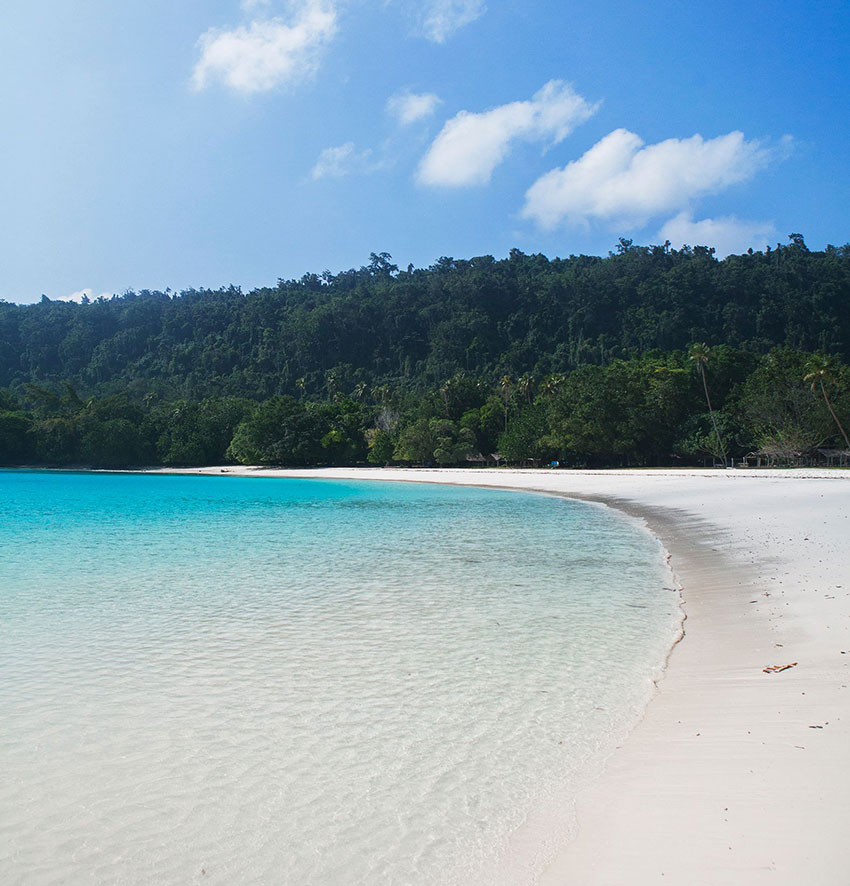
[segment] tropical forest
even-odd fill
[[[850,245],[810,251],[799,233],[785,244],[720,260],[706,247],[641,246],[623,238],[608,255],[550,259],[513,250],[508,257],[441,258],[428,268],[399,268],[388,253],[372,253],[364,266],[337,273],[313,273],[248,292],[233,286],[216,290],[138,291],[78,302],[49,300],[23,306],[0,300],[0,465],[70,467],[200,466],[233,463],[290,466],[374,464],[443,465],[656,466],[726,464],[752,458],[766,464],[847,461],[850,412]]]

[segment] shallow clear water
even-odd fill
[[[0,472],[0,882],[7,884],[421,884],[528,883],[546,852],[570,828],[569,801],[582,777],[634,725],[678,627],[678,609],[658,543],[638,525],[600,507],[551,497],[430,485],[298,480]]]

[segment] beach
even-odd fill
[[[573,471],[481,469],[328,469],[304,471],[228,467],[199,469],[188,473],[345,478],[463,484],[542,492],[601,502],[644,520],[665,546],[680,587],[685,618],[683,638],[672,650],[656,692],[636,729],[607,760],[603,772],[582,790],[577,799],[577,835],[555,853],[539,881],[542,886],[561,884],[799,884],[845,884],[850,863],[850,612],[850,470],[687,470]]]

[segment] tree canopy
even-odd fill
[[[761,354],[778,345],[850,358],[850,245],[811,252],[796,234],[788,245],[718,261],[704,246],[672,251],[668,245],[642,247],[624,241],[614,254],[550,259],[513,250],[508,258],[439,259],[431,268],[399,271],[387,253],[373,253],[367,266],[335,274],[310,274],[245,294],[237,287],[172,294],[145,290],[80,304],[47,300],[23,306],[0,302],[0,387],[16,387],[26,382],[69,381],[85,395],[119,393],[133,397],[153,392],[169,398],[308,396],[314,399],[352,390],[359,384],[429,389],[462,371],[493,383],[503,376],[519,379],[526,373],[541,378],[589,364],[603,365],[653,350],[676,351],[700,341]]]
[[[371,463],[462,464],[499,456],[513,463],[556,461],[568,464],[670,464],[736,457],[751,451],[791,456],[825,446],[845,447],[850,417],[850,246],[810,252],[799,234],[787,245],[717,261],[709,248],[638,247],[626,240],[608,257],[578,256],[554,260],[513,250],[508,258],[440,259],[428,269],[399,270],[388,253],[373,253],[367,266],[335,274],[310,274],[245,294],[236,288],[168,293],[144,291],[79,304],[49,301],[23,306],[0,302],[0,464],[193,465],[232,461],[298,465]]]

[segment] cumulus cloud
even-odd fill
[[[483,0],[431,0],[424,5],[424,16],[422,22],[422,32],[426,38],[438,43],[443,43],[459,29],[481,17],[487,9]]]
[[[664,224],[659,234],[661,240],[669,240],[675,249],[685,245],[697,245],[714,247],[719,258],[724,258],[729,255],[743,253],[749,248],[760,250],[777,238],[777,232],[773,223],[765,221],[748,221],[731,216],[712,219],[708,218],[695,221],[690,212],[682,212]]]
[[[235,91],[247,94],[271,90],[275,87],[301,79],[315,71],[323,48],[335,34],[337,17],[335,8],[330,0],[307,0],[298,4],[294,17],[289,25],[278,18],[253,20],[249,25],[229,30],[210,29],[199,40],[201,55],[193,71],[192,84],[196,90],[201,90],[217,79]]]
[[[407,125],[425,117],[432,115],[442,100],[436,95],[432,93],[424,93],[418,94],[407,91],[403,91],[392,96],[388,100],[386,106],[387,112],[396,118],[401,125]]]
[[[687,209],[690,202],[697,197],[718,192],[733,184],[749,179],[768,162],[772,152],[757,141],[746,141],[741,131],[705,140],[698,134],[686,139],[673,138],[648,146],[636,134],[619,128],[607,135],[577,160],[562,168],[554,169],[536,181],[527,192],[522,216],[536,220],[543,227],[551,228],[566,220],[577,224],[598,220],[641,226],[651,217],[668,212]]]
[[[348,142],[339,146],[326,148],[321,153],[311,172],[311,178],[315,181],[325,178],[340,178],[353,173],[371,171],[370,164],[371,150],[357,151],[353,142]]]
[[[517,101],[480,113],[462,111],[446,123],[421,162],[417,174],[419,182],[426,185],[456,187],[487,184],[495,168],[506,158],[514,141],[521,140],[554,144],[560,142],[578,125],[590,117],[599,107],[589,103],[564,82],[553,80],[544,85],[530,101]]]

